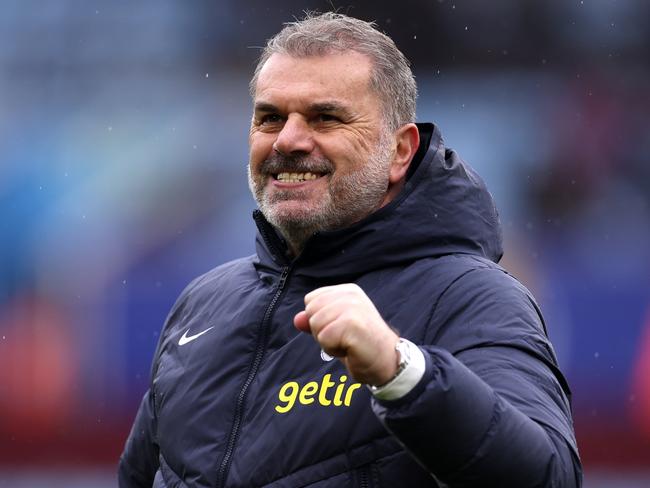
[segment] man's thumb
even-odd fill
[[[303,332],[311,334],[311,330],[309,324],[309,319],[306,312],[304,310],[295,315],[294,320],[294,326],[299,330]]]

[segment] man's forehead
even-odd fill
[[[334,89],[339,88],[358,88],[365,89],[369,87],[372,65],[370,57],[355,51],[345,51],[306,56],[297,56],[281,53],[275,53],[268,58],[260,70],[256,86],[256,91],[269,88],[275,89],[309,83],[313,89],[320,85],[324,88]]]

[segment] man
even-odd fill
[[[251,83],[254,109],[250,133],[249,183],[260,207],[254,215],[259,230],[256,255],[225,264],[192,282],[179,298],[166,321],[154,359],[151,386],[143,400],[120,463],[120,486],[312,487],[379,486],[575,487],[581,485],[581,470],[572,426],[567,385],[559,370],[537,306],[527,290],[495,263],[501,258],[501,235],[494,205],[480,178],[443,144],[438,130],[431,124],[414,124],[416,87],[407,61],[391,40],[366,22],[329,12],[289,24],[266,45]]]

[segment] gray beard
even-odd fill
[[[328,189],[316,211],[299,215],[284,215],[274,208],[274,203],[296,196],[296,190],[288,190],[286,196],[281,192],[275,192],[272,199],[265,191],[266,179],[269,174],[280,169],[292,168],[296,173],[309,171],[320,172],[332,171],[333,165],[329,160],[309,160],[309,156],[285,156],[276,154],[263,163],[260,176],[254,177],[248,168],[249,186],[265,218],[277,229],[287,242],[292,253],[296,255],[300,252],[309,238],[317,232],[334,230],[344,228],[368,216],[380,207],[388,190],[391,155],[390,139],[382,134],[379,144],[364,167],[354,172],[329,182]],[[330,173],[326,178],[332,178]]]

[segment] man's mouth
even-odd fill
[[[324,175],[322,173],[302,172],[304,173],[288,172],[283,172],[274,175],[274,178],[278,181],[286,183],[297,183],[307,181],[314,180]]]

